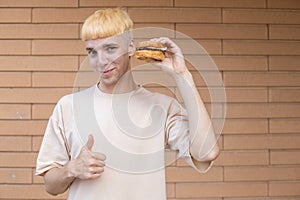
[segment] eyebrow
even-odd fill
[[[88,51],[92,51],[94,48],[87,47],[86,50]]]
[[[114,43],[107,43],[109,44],[105,44],[101,47],[104,48],[112,46],[118,46],[118,44]],[[94,50],[96,48],[88,47],[85,49],[88,51]]]

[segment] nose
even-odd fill
[[[105,69],[106,66],[109,65],[109,60],[107,56],[108,55],[104,55],[106,54],[100,51],[98,52],[97,61],[97,66],[101,67],[101,69]]]

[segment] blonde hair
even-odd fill
[[[133,23],[128,14],[124,11],[119,8],[109,8],[107,9],[99,10],[97,11],[86,19],[83,25],[81,35],[82,40],[87,41],[87,40],[91,40],[108,37],[115,35],[121,34],[132,29],[133,25]]]

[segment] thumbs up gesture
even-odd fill
[[[93,152],[92,150],[94,143],[94,139],[93,135],[89,135],[88,140],[86,144],[81,150],[80,154],[79,155],[74,161],[71,166],[68,167],[72,170],[70,170],[74,177],[85,180],[88,179],[94,179],[100,177],[104,170],[106,156],[103,154],[97,152]]]

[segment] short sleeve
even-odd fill
[[[213,162],[200,162],[196,160],[191,156],[190,150],[189,128],[188,121],[188,117],[186,109],[181,106],[176,100],[173,100],[170,105],[168,111],[168,115],[166,123],[166,138],[167,144],[171,150],[179,151],[177,157],[182,159],[188,164],[196,170],[201,173],[206,173],[210,168]]]
[[[60,167],[64,165],[68,162],[70,158],[68,149],[66,143],[65,135],[64,131],[61,111],[59,102],[55,108],[52,115],[49,120],[43,139],[38,156],[36,166],[36,175],[42,175],[49,170],[55,167]]]

